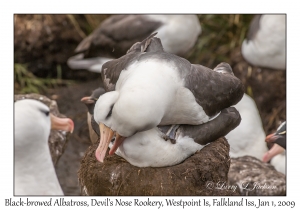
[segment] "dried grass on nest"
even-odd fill
[[[227,176],[230,165],[229,150],[229,146],[225,138],[220,138],[202,149],[194,155],[187,159],[182,163],[174,166],[158,168],[141,168],[133,166],[122,158],[116,155],[106,157],[103,163],[98,162],[95,157],[95,151],[98,144],[90,146],[81,162],[80,168],[78,172],[79,181],[81,186],[88,195],[103,195],[107,196],[124,195],[138,195],[142,196],[161,195],[238,195],[237,193],[230,190],[211,188],[207,187],[208,182],[218,183],[219,182],[227,182]]]

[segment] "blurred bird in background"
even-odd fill
[[[248,31],[247,38],[243,41],[241,49],[242,54],[246,61],[250,63],[255,66],[264,67],[273,69],[286,70],[286,15],[278,15],[280,14],[272,15],[266,15],[256,15],[253,19],[251,23]]]
[[[201,32],[201,28],[199,20],[196,15],[112,15],[101,23],[99,27],[94,30],[89,36],[82,40],[75,50],[75,55],[68,59],[68,66],[72,69],[85,69],[94,72],[100,73],[102,65],[106,62],[114,58],[118,58],[124,55],[131,46],[135,43],[143,40],[154,32],[158,32],[157,36],[161,39],[165,51],[174,54],[182,56],[186,54],[194,45],[198,38]]]

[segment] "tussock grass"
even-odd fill
[[[27,65],[25,64],[20,64],[16,63],[15,65],[14,63],[14,84],[15,94],[36,93],[42,93],[46,92],[47,88],[53,88],[64,85],[69,85],[73,83],[73,81],[69,80],[62,80],[59,75],[61,75],[61,69],[59,65],[57,68],[58,74],[58,78],[39,78],[34,75],[34,74],[27,70]]]
[[[230,55],[233,50],[237,47],[239,47],[246,36],[249,25],[253,16],[254,15],[228,14],[217,15],[211,14],[206,14],[204,15],[198,15],[202,28],[202,32],[197,42],[194,47],[191,51],[188,57],[191,63],[198,63],[204,65],[208,67],[213,68],[221,62],[227,62],[231,65]]]

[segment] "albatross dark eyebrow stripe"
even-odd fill
[[[48,110],[41,109],[39,110],[47,116],[49,115],[50,111]]]
[[[109,112],[105,119],[109,118],[111,116],[114,105],[114,103],[111,107]]]

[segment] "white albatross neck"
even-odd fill
[[[28,154],[30,153],[19,155],[15,155],[15,195],[64,195],[58,180],[56,174],[51,157],[48,145],[43,145],[43,147],[40,147],[36,150],[31,150],[32,153]],[[16,153],[20,151],[17,149]]]

